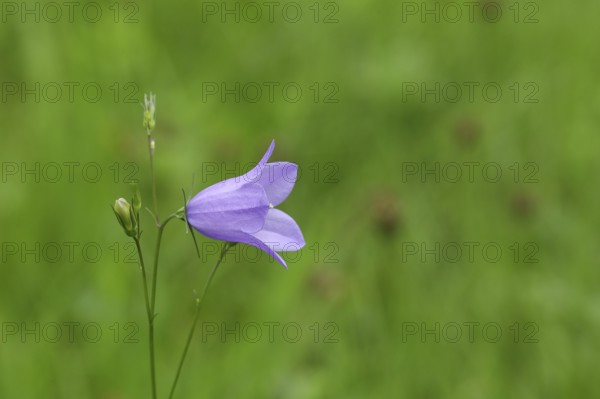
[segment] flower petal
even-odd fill
[[[256,247],[261,250],[265,252],[274,259],[287,269],[287,265],[283,258],[278,254],[268,245],[252,235],[247,233],[236,231],[238,232],[233,231],[228,233],[222,238],[209,236],[219,240],[240,243],[250,245]]]
[[[204,195],[213,194],[219,195],[222,192],[230,191],[236,189],[245,184],[250,183],[256,183],[260,178],[264,167],[271,155],[274,149],[275,141],[273,140],[262,158],[255,167],[243,175],[227,179],[217,183],[203,190]],[[291,170],[289,174],[291,175]]]
[[[233,179],[238,179],[239,181],[247,183],[248,182],[257,182],[260,178],[264,167],[267,162],[272,154],[275,144],[275,140],[272,140],[271,144],[262,158],[255,167],[245,174],[239,177]]]
[[[295,164],[287,162],[277,162],[273,163],[268,163],[264,166],[260,178],[257,182],[265,189],[268,199],[271,205],[276,206],[283,202],[289,195],[293,188],[297,178],[298,166]]]
[[[186,208],[188,222],[201,233],[209,237],[226,241],[230,240],[232,233],[237,232],[254,233],[262,228],[269,209],[269,203],[264,190],[260,185],[251,183],[239,186],[222,186],[218,188],[210,187],[200,192],[191,200]]]
[[[293,219],[283,211],[276,209],[269,209],[262,229],[252,235],[267,245],[275,251],[281,252],[296,251],[304,247],[305,243],[302,233],[299,227]]]
[[[274,259],[287,269],[287,265],[284,259],[268,244],[263,242],[257,238],[251,235],[247,235],[243,241],[239,241],[246,244],[254,246],[260,249],[265,252]]]
[[[261,249],[287,269],[287,265],[285,261],[276,251],[284,251],[289,252],[296,251],[305,246],[305,242],[303,236],[297,224],[290,216],[279,210],[275,209],[269,209],[263,229],[256,233],[252,234],[241,232],[232,232],[226,240],[251,245]]]

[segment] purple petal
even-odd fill
[[[287,265],[283,258],[278,254],[268,245],[252,235],[247,233],[231,231],[232,232],[228,232],[224,238],[218,237],[214,237],[210,236],[211,238],[215,238],[219,240],[240,243],[250,245],[258,248],[265,252],[274,259],[287,269]]]
[[[265,165],[271,156],[275,146],[275,140],[272,140],[271,144],[262,158],[256,166],[248,172],[238,178],[233,179],[238,179],[242,182],[256,182],[261,176],[261,174]]]
[[[269,209],[262,229],[252,235],[267,245],[275,251],[281,252],[284,251],[296,251],[305,246],[304,238],[299,227],[291,217],[282,211],[277,209]]]
[[[269,209],[268,202],[264,189],[260,185],[251,183],[239,186],[223,185],[219,183],[217,188],[212,186],[197,194],[186,207],[189,224],[201,233],[209,237],[221,240],[230,241],[234,232],[254,233],[262,228]]]
[[[305,243],[302,233],[296,223],[290,216],[279,210],[275,209],[269,209],[263,229],[256,233],[251,234],[240,232],[230,234],[226,241],[243,243],[257,247],[265,252],[287,269],[287,265],[284,259],[275,251],[285,251],[289,252],[296,251],[303,247]]]
[[[260,178],[257,182],[265,189],[268,199],[271,205],[276,206],[283,202],[288,197],[292,190],[297,178],[298,165],[287,162],[277,162],[275,163],[267,163],[264,167]]]
[[[206,194],[213,193],[218,195],[222,192],[236,189],[245,184],[257,182],[260,178],[264,167],[271,155],[274,149],[275,141],[273,140],[262,158],[255,167],[243,175],[227,179],[211,186],[202,191]],[[290,175],[291,177],[291,170]]]
[[[263,242],[257,238],[251,235],[247,235],[243,240],[239,241],[240,242],[257,247],[265,252],[274,259],[287,269],[287,265],[284,259],[270,246],[266,243]]]

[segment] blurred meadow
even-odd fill
[[[130,181],[138,181],[146,207],[151,201],[146,134],[141,124],[143,93],[157,94],[156,169],[160,213],[163,217],[183,206],[182,188],[189,196],[218,181],[244,173],[276,141],[272,160],[298,163],[301,174],[290,197],[280,207],[299,223],[308,245],[300,252],[286,254],[288,271],[254,248],[238,245],[218,271],[203,308],[201,318],[175,398],[585,398],[600,397],[597,370],[600,347],[600,278],[594,174],[598,169],[600,92],[597,88],[599,2],[472,2],[320,2],[300,0],[293,2],[94,2],[90,3],[2,2],[0,16],[0,252],[0,398],[149,398],[148,337],[140,274],[131,240],[123,234],[110,208],[117,197],[131,198]],[[165,230],[158,281],[156,331],[159,398],[166,398],[193,315],[195,292],[201,289],[218,254],[218,242],[197,234],[202,253],[199,260],[184,224],[174,220]],[[142,213],[142,243],[147,264],[152,261],[156,231],[149,213]]]

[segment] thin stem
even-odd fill
[[[157,198],[155,177],[154,168],[154,158],[155,142],[150,129],[147,129],[148,139],[149,156],[150,166],[150,176],[151,180],[153,201],[154,213],[156,219],[157,225],[160,224],[160,220],[158,212],[158,205]]]
[[[151,307],[150,308],[154,317],[155,306],[156,292],[158,268],[160,249],[162,239],[162,235],[165,227],[169,221],[177,217],[176,213],[172,213],[162,224],[159,224],[158,229],[156,246],[155,250],[155,254],[153,270],[152,284],[151,299],[150,303]]]
[[[149,343],[150,365],[152,395],[153,399],[157,399],[156,387],[155,364],[154,344],[153,315],[153,311],[150,305],[148,287],[144,261],[140,244],[140,243],[138,238],[134,238],[134,240],[138,253],[143,282],[145,303],[149,328]]]
[[[231,246],[231,243],[225,242],[219,258],[212,270],[208,278],[203,291],[200,297],[196,299],[196,307],[193,322],[190,330],[188,336],[177,370],[173,384],[169,395],[169,399],[172,399],[178,382],[185,359],[195,332],[196,327],[198,322],[202,303],[215,274],[225,255]]]
[[[146,306],[148,314],[149,344],[150,360],[153,399],[156,399],[156,384],[155,351],[154,331],[155,307],[156,291],[158,267],[158,262],[162,235],[164,228],[170,220],[176,217],[176,215],[172,213],[158,228],[158,232],[154,263],[152,281],[152,286],[151,297],[149,297],[145,268],[143,262],[141,247],[138,239],[133,239],[135,240],[141,263],[144,283]]]

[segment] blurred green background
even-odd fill
[[[183,205],[182,188],[190,195],[258,161],[273,137],[277,144],[271,160],[297,162],[302,173],[291,196],[280,206],[301,225],[308,247],[288,255],[288,271],[251,248],[239,246],[217,273],[175,397],[238,398],[544,398],[600,397],[597,381],[600,320],[596,190],[593,176],[598,167],[600,93],[597,89],[598,2],[476,2],[472,20],[463,2],[298,2],[275,4],[272,16],[264,2],[201,2],[77,3],[71,16],[64,3],[2,3],[0,30],[1,77],[0,298],[0,398],[150,398],[145,311],[139,272],[131,246],[109,208],[117,197],[130,197],[129,179],[138,180],[146,205],[151,197],[145,132],[141,125],[143,92],[157,92],[156,167],[160,212],[164,216]],[[199,235],[203,256],[199,260],[181,222],[167,226],[162,247],[157,299],[157,373],[160,398],[167,395],[193,313],[194,299],[216,258],[217,243]],[[147,263],[152,260],[156,230],[145,212],[142,239]],[[465,165],[475,165],[472,180]],[[264,90],[255,102],[257,86]]]

